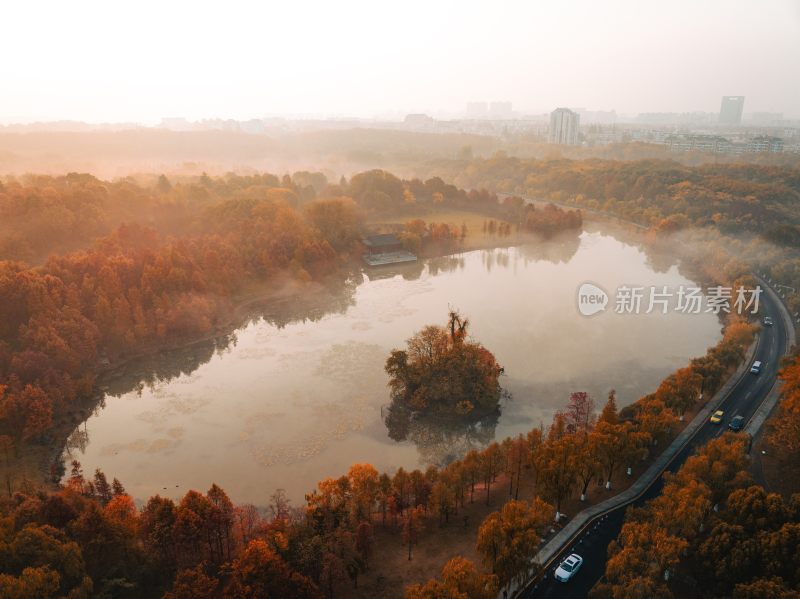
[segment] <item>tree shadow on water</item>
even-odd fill
[[[452,462],[461,458],[472,449],[480,450],[493,441],[495,436],[495,431],[500,415],[499,409],[488,414],[477,417],[464,416],[460,417],[431,415],[411,411],[393,401],[384,412],[384,420],[390,438],[398,442],[409,440],[417,446],[422,463],[443,467]]]

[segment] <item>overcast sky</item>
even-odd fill
[[[721,95],[746,95],[745,112],[773,111],[800,118],[800,0],[476,1],[411,0],[225,1],[126,0],[68,1],[13,0],[3,6],[0,39],[0,123],[63,119],[156,123],[164,116],[250,118],[279,114],[300,115],[372,116],[417,111],[460,114],[469,100],[509,100],[521,112],[545,111],[561,105],[630,113],[651,112],[718,111]]]

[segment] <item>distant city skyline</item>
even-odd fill
[[[34,0],[5,7],[4,32],[0,39],[0,77],[3,83],[0,123],[69,120],[155,124],[165,117],[251,119],[274,115],[372,118],[417,113],[464,116],[467,102],[512,103],[516,113],[548,113],[558,106],[582,107],[621,114],[718,112],[722,95],[746,95],[748,112],[800,118],[800,89],[793,74],[800,71],[800,4],[796,0],[673,2],[666,4],[624,0],[533,3],[521,0],[494,2],[421,2],[368,4],[354,0],[338,2],[257,3],[234,0],[223,5],[206,2],[127,2]],[[494,104],[498,114],[506,113],[505,104]]]

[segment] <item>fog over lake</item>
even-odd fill
[[[600,409],[610,388],[616,388],[620,406],[654,390],[662,378],[719,340],[721,326],[712,314],[614,314],[613,293],[619,285],[666,286],[694,285],[662,256],[651,259],[638,246],[597,230],[574,237],[504,249],[482,250],[424,261],[401,269],[368,270],[309,309],[289,299],[263,307],[267,318],[254,320],[236,332],[231,343],[205,343],[202,350],[170,352],[158,358],[179,363],[178,374],[132,389],[131,377],[142,373],[129,367],[126,384],[112,382],[104,404],[71,437],[64,459],[79,459],[89,477],[96,467],[121,480],[137,502],[157,493],[179,499],[190,487],[205,491],[215,481],[236,501],[265,505],[276,488],[284,488],[296,506],[321,478],[343,475],[352,463],[369,462],[382,471],[446,463],[461,456],[467,449],[523,432],[548,421],[572,391],[589,391]],[[493,352],[506,371],[500,382],[511,396],[502,402],[499,418],[467,425],[445,426],[413,421],[404,430],[388,430],[382,415],[390,399],[383,365],[389,353],[426,324],[445,324],[449,308],[455,308],[470,319],[470,334]],[[606,312],[585,317],[577,311],[576,290],[588,280],[613,294]]]

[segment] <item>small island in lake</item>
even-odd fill
[[[408,340],[406,350],[393,350],[387,360],[385,370],[389,374],[393,408],[402,408],[416,414],[424,415],[475,419],[497,411],[501,395],[499,378],[503,371],[492,353],[479,343],[467,339],[468,320],[455,311],[450,311],[448,324],[444,327],[428,325]]]

